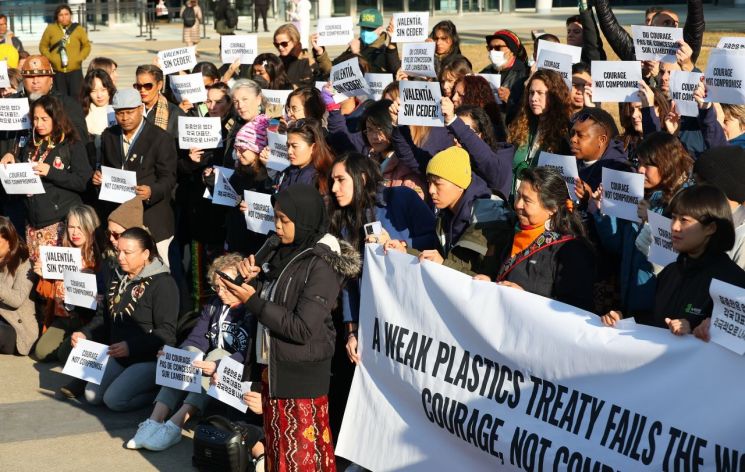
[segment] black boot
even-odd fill
[[[64,399],[74,399],[82,395],[88,382],[80,379],[74,379],[66,385],[61,387],[57,392],[58,396]]]

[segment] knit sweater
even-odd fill
[[[60,52],[59,47],[52,49],[64,36],[63,28],[56,22],[48,25],[43,34],[39,46],[40,53],[49,59],[55,72],[70,72],[82,69],[82,63],[89,55],[91,48],[87,34],[84,28],[79,25],[72,32],[65,46],[68,57],[68,64],[66,68],[62,67]]]

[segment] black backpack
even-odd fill
[[[240,472],[253,471],[253,463],[250,450],[263,436],[262,428],[240,421],[234,422],[220,415],[213,415],[200,422],[195,429],[193,441],[193,452],[192,463],[199,471],[208,472]]]
[[[233,7],[229,6],[225,13],[225,19],[227,27],[233,29],[237,27],[238,21],[238,14],[237,10]]]
[[[183,25],[188,28],[194,26],[196,23],[196,15],[194,7],[186,7],[182,15]]]

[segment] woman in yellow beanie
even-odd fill
[[[428,193],[438,211],[435,230],[439,245],[438,249],[419,251],[408,249],[409,253],[419,256],[420,260],[427,260],[447,266],[470,275],[485,273],[495,275],[498,264],[497,256],[509,243],[512,232],[512,224],[504,201],[493,199],[487,187],[478,184],[473,180],[469,154],[460,147],[452,146],[436,154],[427,164]],[[386,249],[406,251],[406,244],[397,240],[392,240],[385,244]]]

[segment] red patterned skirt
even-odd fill
[[[65,225],[62,221],[42,228],[34,228],[29,225],[26,226],[26,240],[28,247],[31,261],[34,262],[39,259],[39,246],[61,246],[65,229]]]
[[[336,472],[334,451],[329,422],[327,396],[310,399],[287,399],[269,398],[265,383],[263,397],[263,414],[266,443],[266,471],[271,472]]]

